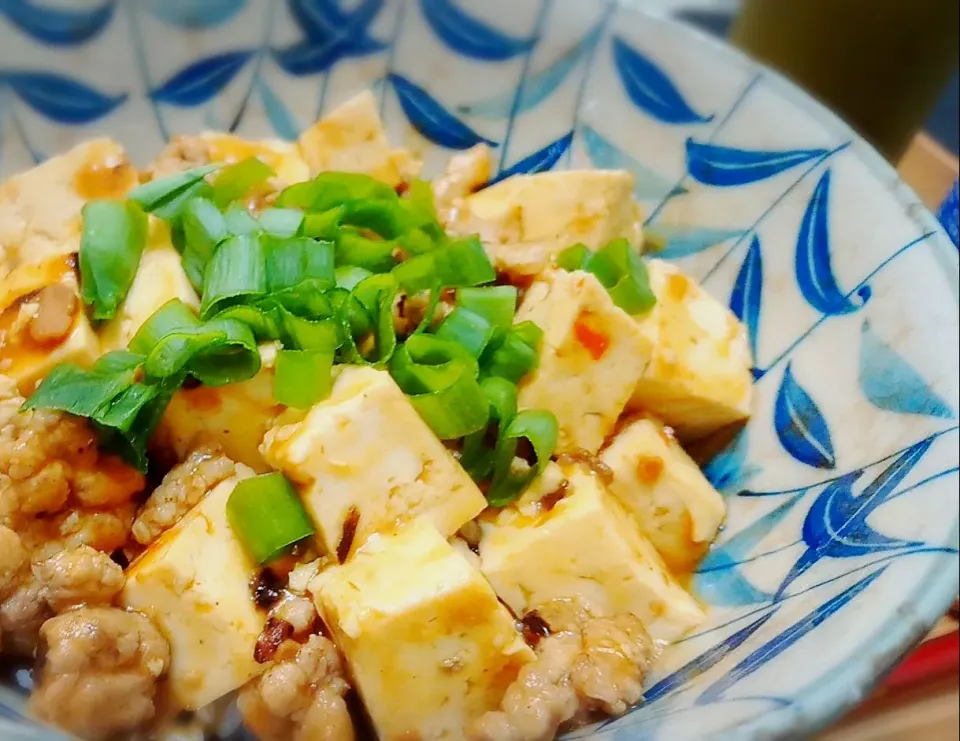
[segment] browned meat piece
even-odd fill
[[[642,697],[642,681],[654,652],[653,643],[638,619],[628,614],[611,617],[591,616],[574,602],[557,600],[537,609],[538,621],[548,625],[551,635],[539,638],[536,660],[522,668],[517,680],[508,688],[499,710],[487,713],[468,729],[468,737],[473,741],[551,741],[561,726],[573,724],[598,710],[615,715],[623,713]]]
[[[155,714],[155,694],[158,681],[167,670],[170,657],[167,642],[145,616],[115,608],[98,607],[74,610],[46,621],[41,630],[41,644],[38,657],[37,684],[31,699],[32,709],[40,717],[86,739],[100,739],[121,735],[125,737],[151,721]]]
[[[140,510],[133,524],[132,533],[137,542],[146,546],[171,527],[209,491],[222,481],[234,474],[236,465],[217,448],[204,446],[192,451],[186,460],[169,471]]]
[[[343,669],[339,653],[331,640],[314,634],[303,646],[290,641],[281,646],[274,663],[259,677],[241,689],[238,702],[246,727],[262,741],[353,741],[355,736],[352,721],[343,698],[349,687],[343,676]]]
[[[34,578],[43,585],[44,599],[55,612],[61,612],[72,606],[81,605],[109,604],[123,587],[125,579],[122,568],[106,554],[84,545],[61,551],[52,557],[33,565]]]

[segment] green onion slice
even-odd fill
[[[493,479],[486,493],[488,503],[494,507],[502,507],[516,500],[529,485],[540,475],[556,449],[558,438],[558,424],[554,414],[544,410],[524,410],[516,414],[503,433],[496,455],[496,466]],[[527,469],[517,470],[515,459],[520,439],[527,440],[535,458]]]
[[[231,235],[250,235],[263,231],[262,224],[244,207],[235,203],[230,206],[225,213],[225,218],[227,229]]]
[[[502,286],[474,287],[464,287],[457,290],[457,305],[486,319],[492,326],[508,330],[512,324],[516,310],[518,293],[514,286],[506,285]]]
[[[473,236],[450,241],[433,252],[427,254],[433,258],[438,283],[445,287],[475,286],[494,281],[496,277],[496,272],[478,237]]]
[[[393,256],[395,245],[389,241],[368,239],[354,230],[345,228],[340,231],[336,240],[336,266],[354,266],[363,268],[373,273],[384,273],[390,271],[394,266],[396,262]]]
[[[491,377],[484,380],[481,384],[481,389],[490,406],[490,419],[485,428],[465,437],[462,444],[460,462],[469,475],[476,481],[488,480],[493,474],[496,461],[496,451],[506,429],[517,413],[517,390],[515,385],[501,378]]]
[[[456,439],[483,429],[489,420],[490,406],[476,379],[477,364],[459,344],[423,334],[413,336],[397,349],[390,366],[391,373],[421,417],[440,439]]]
[[[314,529],[293,485],[281,473],[269,473],[245,479],[237,483],[227,502],[226,508],[228,520],[235,534],[255,561],[260,564],[268,562],[284,554],[290,546],[314,534]]]
[[[147,239],[148,225],[147,215],[135,201],[93,200],[82,207],[82,231],[79,255],[82,300],[92,308],[93,319],[102,320],[113,318],[133,283]]]
[[[484,375],[504,378],[514,383],[518,383],[529,373],[537,368],[539,361],[539,349],[543,336],[543,330],[531,320],[512,325],[509,330],[501,331],[490,343],[481,357],[481,365]]]
[[[274,382],[274,397],[278,403],[298,409],[307,409],[328,396],[332,387],[332,378],[331,374],[334,356],[332,352],[320,350],[285,350],[280,351],[277,357]]]
[[[558,266],[568,270],[582,269],[594,274],[607,291],[616,305],[631,315],[640,314],[648,311],[656,304],[656,298],[650,286],[648,272],[645,261],[630,246],[626,239],[621,238],[611,242],[593,254],[584,245],[576,245],[563,251],[558,257]]]
[[[306,213],[303,220],[302,231],[305,236],[326,240],[334,240],[342,226],[344,209],[341,205],[323,212],[315,213]]]
[[[296,209],[274,208],[268,208],[261,212],[258,217],[259,224],[266,233],[276,237],[292,237],[299,234],[304,221],[304,213]]]
[[[341,304],[338,319],[343,329],[345,357],[347,362],[373,365],[377,367],[386,367],[397,346],[397,340],[393,317],[393,304],[398,289],[395,279],[389,274],[378,274],[360,281]]]
[[[279,195],[276,203],[277,207],[292,207],[314,212],[323,212],[341,205],[349,201],[396,200],[397,196],[393,188],[367,175],[342,172],[323,172],[310,181],[294,184],[284,189]]]
[[[312,281],[311,288],[315,291],[322,291],[335,285],[334,258],[334,246],[328,242],[321,242],[305,237],[296,237],[282,238],[265,235],[261,238],[265,261],[266,291],[270,293],[299,286],[306,281]]]
[[[206,271],[201,309],[201,317],[208,318],[227,306],[260,296],[266,292],[267,282],[263,247],[258,235],[237,235],[229,238],[217,249],[210,261]]]
[[[184,206],[181,223],[184,237],[184,248],[182,254],[182,262],[186,275],[198,293],[202,291],[206,267],[220,243],[229,235],[224,217],[213,202],[204,198],[195,198]]]
[[[484,350],[493,338],[496,330],[485,318],[461,306],[448,315],[436,330],[435,337],[456,342],[466,348],[474,358],[480,358]]]
[[[179,172],[163,178],[153,180],[138,186],[130,191],[127,197],[140,205],[144,211],[150,213],[169,205],[202,182],[207,175],[221,168],[223,164],[211,164]]]
[[[253,187],[276,175],[275,171],[263,162],[255,157],[247,157],[222,169],[213,180],[212,185],[214,202],[221,208],[248,194]]]

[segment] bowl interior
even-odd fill
[[[319,115],[363,87],[375,90],[393,139],[421,155],[434,174],[452,154],[483,139],[495,144],[500,169],[513,172],[592,167],[629,169],[664,257],[676,261],[744,319],[756,358],[756,404],[752,422],[706,469],[730,506],[727,526],[692,582],[709,610],[708,624],[667,652],[650,681],[646,704],[625,717],[571,734],[574,738],[629,739],[771,738],[820,726],[863,695],[875,678],[933,623],[957,593],[958,253],[892,170],[840,121],[780,78],[732,51],[666,19],[601,0],[497,0],[469,5],[463,0],[236,0],[112,2],[90,1],[64,26],[53,7],[5,17],[0,55],[1,170],[5,176],[91,136],[110,134],[145,164],[170,134],[227,128],[245,136],[292,138]],[[15,693],[7,692],[0,708],[3,737],[49,737],[19,718]]]

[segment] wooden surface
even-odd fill
[[[958,741],[960,737],[960,675],[953,660],[958,653],[953,643],[944,638],[958,629],[958,621],[948,616],[942,619],[928,637],[927,647],[932,649],[936,638],[943,651],[929,651],[926,657],[915,654],[911,666],[896,674],[868,700],[833,728],[817,737],[817,741]],[[922,133],[915,140],[899,165],[898,170],[928,207],[935,211],[958,176],[960,162],[938,144]],[[923,667],[942,667],[945,661],[949,668],[924,678]],[[902,684],[893,680],[903,679]]]

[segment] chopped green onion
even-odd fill
[[[259,214],[258,221],[265,232],[276,237],[292,237],[298,234],[304,221],[304,214],[300,211],[295,209],[273,208],[267,208]]]
[[[361,200],[349,201],[344,204],[344,212],[343,223],[352,226],[368,230],[373,232],[385,239],[393,240],[413,228],[414,223],[409,214],[398,199],[390,200]]]
[[[154,212],[176,200],[186,192],[193,188],[209,174],[221,168],[223,164],[210,164],[199,167],[175,173],[169,176],[151,181],[138,186],[128,193],[127,198],[139,204],[143,210],[149,213]]]
[[[513,323],[517,302],[517,290],[514,286],[507,285],[503,286],[475,287],[464,287],[457,290],[457,305],[482,317],[495,327],[503,329],[509,329]]]
[[[479,358],[494,336],[495,328],[483,317],[463,307],[458,307],[446,317],[435,333],[435,337],[456,342],[466,348],[472,356]]]
[[[399,285],[403,287],[410,294],[416,294],[426,290],[431,290],[439,288],[434,259],[432,254],[423,254],[408,259],[395,266],[391,272]]]
[[[342,205],[319,213],[305,213],[302,228],[303,235],[318,239],[334,240],[342,225],[344,209]]]
[[[356,285],[342,305],[339,314],[339,319],[345,335],[345,355],[348,362],[361,363],[384,367],[389,361],[397,346],[396,334],[393,317],[393,304],[398,288],[391,274],[377,274],[363,280]],[[367,337],[361,336],[358,345],[357,336],[364,323],[369,328],[365,333]],[[361,319],[365,311],[367,318],[365,322]],[[365,347],[371,339],[372,347]]]
[[[491,342],[481,359],[481,366],[485,375],[505,378],[514,383],[519,383],[526,375],[537,367],[539,362],[539,348],[543,335],[542,329],[533,322],[527,321],[513,325],[509,330],[503,332]]]
[[[263,248],[259,237],[255,235],[240,235],[230,237],[216,250],[206,270],[201,310],[201,318],[207,318],[233,303],[238,303],[242,300],[263,295],[266,290],[266,279]]]
[[[328,352],[332,355],[341,343],[341,335],[337,322],[331,319],[312,320],[297,316],[291,312],[285,311],[282,315],[283,334],[279,337],[285,346],[298,350],[311,350]]]
[[[489,418],[490,406],[476,379],[477,365],[460,345],[428,335],[414,335],[398,348],[391,362],[390,371],[399,386],[407,395],[420,416],[440,439],[454,439],[466,436],[484,428]]]
[[[415,208],[424,214],[427,219],[434,221],[437,219],[437,213],[434,195],[432,187],[430,183],[424,180],[415,178],[408,183],[407,198],[410,204]]]
[[[586,246],[581,243],[572,246],[562,251],[557,257],[557,265],[561,268],[569,272],[582,269],[592,252]]]
[[[493,479],[486,493],[488,503],[494,507],[503,507],[517,499],[522,493],[542,472],[556,449],[558,438],[558,424],[555,416],[550,412],[543,410],[524,410],[516,414],[504,431],[498,446],[496,468]],[[516,471],[514,460],[520,439],[526,439],[532,449],[535,459],[528,469],[523,471]]]
[[[147,386],[136,382],[136,376],[144,360],[142,356],[126,351],[114,351],[103,356],[89,369],[82,369],[73,364],[66,363],[55,366],[23,405],[23,409],[51,409],[90,419],[100,436],[101,444],[117,452],[141,471],[145,471],[147,465],[146,450],[147,443],[169,400],[171,391],[165,386]]]
[[[284,554],[290,546],[314,534],[314,529],[293,485],[281,473],[269,473],[241,480],[236,485],[229,497],[226,507],[228,520],[236,536],[257,563],[264,564]]]
[[[227,229],[232,235],[248,235],[257,233],[263,230],[261,225],[253,215],[244,207],[238,204],[233,204],[227,210],[225,214],[225,218]]]
[[[328,396],[332,387],[331,373],[333,361],[333,353],[320,350],[281,350],[277,357],[274,382],[274,397],[277,402],[296,409],[307,409]]]
[[[291,207],[300,208],[306,211],[321,212],[341,205],[349,201],[382,200],[397,200],[396,192],[390,186],[367,175],[342,172],[323,172],[310,181],[294,184],[284,189],[279,195],[276,203],[277,207]]]
[[[616,305],[631,315],[643,313],[650,310],[656,304],[656,298],[650,287],[648,271],[644,261],[625,239],[621,238],[611,242],[593,254],[583,245],[576,245],[565,250],[557,258],[558,265],[565,270],[584,270],[593,274],[606,289]]]
[[[82,231],[79,255],[82,300],[92,308],[93,318],[97,320],[113,318],[132,285],[147,239],[148,223],[146,214],[135,201],[93,200],[82,207]]]
[[[178,299],[171,299],[155,312],[140,328],[130,343],[130,350],[146,357],[143,371],[149,380],[163,380],[189,373],[206,385],[215,386],[246,380],[256,375],[260,368],[260,357],[253,332],[247,325],[234,319],[215,318],[205,323],[201,322],[187,305]]]
[[[335,273],[336,285],[349,291],[353,289],[359,282],[372,275],[371,271],[355,266],[348,265],[336,268]]]
[[[338,267],[349,265],[360,267],[375,273],[384,273],[390,271],[396,263],[393,254],[395,246],[392,242],[380,240],[369,239],[350,229],[342,229],[337,236],[336,245],[336,263]]]
[[[265,261],[266,289],[268,293],[295,287],[308,280],[313,281],[314,290],[325,290],[335,285],[334,260],[334,246],[328,242],[321,242],[305,237],[280,238],[264,235],[261,239]]]
[[[433,257],[437,276],[440,284],[445,287],[475,286],[491,282],[496,279],[496,272],[478,237],[474,236],[451,241],[429,254]]]
[[[198,293],[202,291],[206,267],[217,247],[228,235],[225,219],[212,201],[202,198],[195,198],[185,206],[182,218],[182,226],[185,244],[182,255],[182,262],[186,275]]]
[[[275,171],[263,162],[255,157],[249,157],[224,167],[213,180],[212,185],[214,202],[221,208],[246,195],[255,186],[276,175]]]
[[[517,390],[515,385],[501,378],[493,377],[484,380],[481,384],[481,389],[490,406],[490,420],[485,428],[465,437],[462,444],[460,462],[463,467],[476,482],[487,480],[493,475],[496,459],[496,449],[507,427],[517,413]]]

